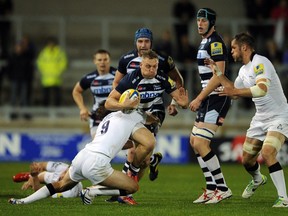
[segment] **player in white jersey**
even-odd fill
[[[69,165],[62,162],[47,161],[43,162],[33,162],[30,166],[30,170],[29,174],[26,179],[20,177],[26,177],[22,175],[27,173],[19,173],[12,177],[15,182],[26,181],[22,186],[21,189],[24,190],[31,188],[35,191],[36,191],[41,188],[41,184],[47,184],[58,181],[64,176],[68,169]],[[69,198],[78,197],[83,187],[81,182],[79,182],[76,186],[69,190],[62,193],[57,193],[52,196],[54,198]],[[14,177],[17,178],[18,176],[18,181],[14,178]]]
[[[76,156],[73,160],[71,165],[65,175],[60,181],[51,183],[44,186],[28,197],[20,199],[11,198],[8,203],[15,204],[27,204],[50,196],[58,192],[62,192],[71,189],[81,181],[88,178],[93,186],[86,189],[81,192],[81,197],[84,204],[91,204],[94,197],[101,195],[118,195],[125,196],[134,193],[138,190],[138,183],[132,178],[120,171],[114,170],[111,166],[111,161],[115,156],[124,146],[127,141],[130,137],[138,143],[134,160],[137,165],[141,164],[149,152],[153,150],[156,141],[153,134],[142,124],[159,122],[159,119],[156,119],[135,110],[128,114],[121,111],[111,113],[104,118],[99,125],[95,136],[92,142],[88,143]],[[140,101],[139,99],[130,100],[127,96],[124,102],[120,104],[123,109],[135,109],[138,105]],[[99,184],[103,187],[92,187],[98,185]]]
[[[268,168],[272,181],[277,189],[278,198],[272,207],[288,207],[288,201],[285,180],[283,170],[276,157],[285,140],[288,136],[288,107],[287,100],[283,92],[282,86],[274,67],[270,61],[265,57],[255,53],[255,42],[253,37],[247,33],[240,33],[235,36],[231,43],[231,52],[235,61],[242,62],[243,64],[235,81],[234,84],[224,76],[216,65],[213,60],[207,58],[206,63],[210,65],[219,79],[224,88],[219,94],[222,96],[230,96],[234,98],[243,97],[251,97],[256,107],[256,112],[247,131],[245,141],[243,145],[243,164],[248,173],[252,176],[252,179],[245,189],[242,195],[243,198],[250,198],[258,187],[265,184],[268,178],[260,173],[260,166],[257,160],[260,152]]]
[[[90,124],[90,133],[92,138],[94,138],[97,128],[97,127],[102,119],[97,113],[99,106],[101,102],[105,101],[112,89],[112,85],[116,71],[116,69],[110,66],[110,54],[107,50],[99,49],[93,56],[93,62],[97,68],[93,72],[89,73],[82,77],[80,81],[75,84],[72,94],[74,100],[78,107],[80,111],[80,119],[83,121],[87,121],[89,118]],[[89,88],[93,97],[94,102],[91,113],[86,105],[84,101],[83,94]]]

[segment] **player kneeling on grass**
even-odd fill
[[[114,170],[111,166],[111,161],[124,146],[128,139],[131,138],[140,144],[136,147],[135,163],[141,163],[146,156],[154,147],[156,142],[153,135],[143,124],[156,122],[160,120],[148,114],[139,113],[136,109],[139,103],[139,98],[133,99],[128,98],[120,105],[125,109],[129,108],[134,109],[131,113],[125,113],[121,111],[113,112],[106,116],[99,125],[94,140],[89,143],[79,152],[73,160],[71,165],[63,178],[59,181],[48,184],[44,186],[26,198],[19,199],[11,198],[8,203],[15,204],[26,204],[51,196],[56,193],[65,191],[71,189],[81,181],[88,178],[93,186],[100,185],[104,187],[90,187],[81,191],[81,197],[84,204],[91,204],[94,197],[101,195],[119,195],[123,196],[135,193],[139,187],[136,181],[120,171]]]

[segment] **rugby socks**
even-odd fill
[[[127,194],[128,193],[124,190],[116,189],[114,188],[110,188],[102,186],[101,187],[97,186],[98,187],[89,187],[89,195],[93,197],[105,195],[110,196],[126,196]]]
[[[150,165],[155,166],[157,162],[157,160],[155,156],[154,155],[153,153],[150,158]]]
[[[34,202],[41,199],[46,198],[54,194],[55,193],[55,190],[52,184],[47,184],[47,185],[42,187],[38,190],[29,196],[25,198],[19,199],[20,200],[24,202],[24,204],[26,204]],[[52,192],[53,194],[50,193]],[[53,192],[54,190],[54,193]]]
[[[137,176],[135,175],[139,175],[138,174],[140,170],[141,169],[135,166],[131,163],[129,167],[129,171],[131,171],[132,175]]]
[[[269,167],[268,167],[270,175],[271,178],[277,190],[278,196],[283,198],[286,199],[287,199],[287,194],[285,180],[284,173],[282,168],[279,162],[278,162],[273,165]]]
[[[260,165],[257,161],[254,166],[250,167],[244,166],[247,172],[253,177],[253,180],[257,186],[259,184],[262,182],[262,176],[260,170]]]
[[[228,188],[225,181],[224,177],[221,170],[219,161],[216,155],[211,151],[207,154],[207,155],[203,157],[203,161],[206,163],[207,167],[213,176],[215,180],[217,187],[218,190],[223,191],[227,191],[228,189]]]
[[[129,168],[130,164],[130,163],[127,159],[122,169],[122,172],[126,174]]]
[[[216,188],[216,183],[214,179],[214,178],[211,173],[207,167],[206,163],[203,161],[202,157],[198,154],[196,154],[197,159],[201,169],[202,169],[203,174],[205,178],[206,184],[206,189],[211,190],[216,190],[217,186]]]

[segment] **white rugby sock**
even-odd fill
[[[38,190],[29,196],[25,198],[19,199],[22,201],[26,204],[31,203],[36,201],[50,196],[50,193],[47,187],[45,186],[42,187]]]

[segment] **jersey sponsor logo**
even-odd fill
[[[92,89],[93,93],[96,94],[106,94],[111,92],[112,91],[112,87],[110,86],[111,87],[106,87],[100,86],[102,87],[97,87]]]
[[[128,66],[131,68],[139,68],[139,63],[135,64],[137,63],[133,62]]]
[[[133,52],[132,54],[127,54],[129,55],[124,56],[124,59],[129,58],[134,56]]]
[[[263,74],[264,74],[264,65],[262,64],[260,64],[255,67],[254,68],[254,72],[256,76]]]
[[[211,44],[211,56],[220,55],[224,54],[223,53],[223,50],[222,43],[216,42],[212,43]]]
[[[140,98],[143,99],[153,98],[160,97],[161,96],[161,92],[140,92]]]

